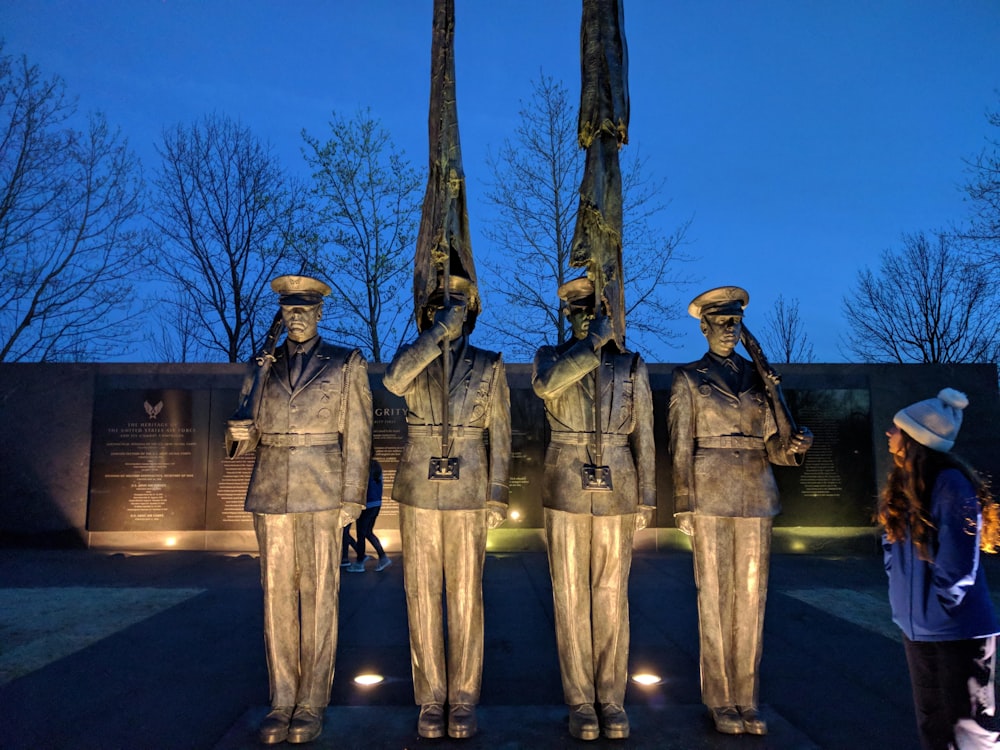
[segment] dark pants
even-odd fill
[[[912,641],[904,636],[904,645],[910,676],[919,735],[923,750],[943,750],[947,748],[995,748],[998,743],[996,707],[995,660],[996,637],[951,641]]]
[[[357,534],[357,539],[355,549],[358,560],[363,560],[365,555],[365,545],[366,541],[370,542],[377,554],[379,558],[385,557],[385,553],[379,540],[374,533],[374,529],[375,523],[380,511],[381,505],[370,507],[366,507],[357,520],[356,524]]]
[[[385,553],[380,541],[374,533],[374,526],[380,511],[381,505],[364,509],[355,524],[357,531],[357,540],[351,537],[350,532],[351,524],[343,529],[342,563],[348,563],[348,548],[354,548],[357,562],[363,561],[365,554],[365,546],[366,540],[371,543],[379,558],[385,557]]]

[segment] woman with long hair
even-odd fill
[[[877,518],[884,530],[883,543],[893,620],[902,630],[921,744],[926,749],[998,747],[1000,735],[996,704],[996,643],[1000,625],[990,598],[979,552],[995,552],[1000,542],[1000,514],[986,482],[962,459],[951,452],[969,399],[958,391],[946,387],[936,397],[900,409],[886,433],[893,464],[879,500]]]

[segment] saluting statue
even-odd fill
[[[501,355],[471,346],[467,338],[474,325],[476,306],[470,311],[470,300],[479,298],[469,279],[451,274],[447,303],[443,291],[432,295],[419,317],[420,336],[411,344],[402,347],[386,370],[384,387],[406,400],[408,435],[393,487],[392,498],[398,502],[415,700],[421,706],[417,734],[430,739],[447,734],[455,739],[472,736],[478,729],[475,708],[479,700],[482,673],[484,629],[482,579],[488,528],[496,528],[506,518],[510,445],[510,408],[508,384]],[[451,366],[446,368],[442,348],[447,348]],[[442,435],[449,434],[443,452]],[[441,604],[445,595],[447,619]]]
[[[269,342],[244,384],[239,409],[226,427],[230,457],[256,450],[256,458],[244,508],[252,513],[259,548],[264,604],[264,629],[271,707],[258,732],[261,743],[306,743],[321,735],[324,710],[330,701],[337,642],[342,527],[356,519],[364,508],[372,425],[372,401],[365,360],[359,351],[324,343],[318,334],[323,298],[331,290],[324,282],[302,276],[280,276],[270,284],[279,297],[280,313],[269,335]],[[274,347],[282,325],[288,330],[284,344]]]
[[[698,321],[710,349],[700,360],[674,368],[668,417],[677,528],[691,536],[698,598],[702,700],[710,711],[719,733],[764,735],[768,729],[758,710],[760,665],[773,517],[780,511],[778,492],[771,465],[799,466],[814,439],[808,429],[796,427],[784,402],[778,379],[742,322],[749,295],[743,288],[728,286],[710,290],[694,298],[687,310]],[[752,363],[734,352],[741,339],[753,358]]]
[[[484,638],[482,585],[487,529],[499,526],[506,516],[511,435],[509,391],[501,355],[473,347],[468,340],[481,307],[470,240],[457,117],[454,56],[454,0],[434,0],[429,121],[429,172],[415,252],[414,271],[414,307],[419,337],[396,354],[383,377],[386,389],[406,399],[408,435],[393,486],[392,498],[400,504],[400,525],[415,699],[420,708],[417,727],[420,737],[471,737],[478,729],[475,708],[480,696]],[[447,602],[447,636],[441,595]]]
[[[595,319],[594,284],[585,276],[562,285],[557,291],[572,329],[572,339],[560,345],[540,347],[534,361],[532,383],[535,393],[543,399],[552,436],[546,454],[542,493],[546,539],[553,592],[556,632],[565,702],[569,707],[569,734],[579,739],[594,740],[602,729],[607,738],[627,738],[631,729],[624,707],[630,637],[628,591],[634,532],[649,525],[655,512],[655,460],[652,399],[646,365],[638,354],[619,351],[611,341],[611,320],[605,314]],[[600,475],[594,475],[595,443],[602,444]]]

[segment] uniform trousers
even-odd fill
[[[552,582],[557,642],[565,703],[569,705],[604,703],[624,704],[630,638],[628,600],[628,582],[632,558],[635,514],[596,516],[544,508],[544,518],[550,571]]]
[[[456,510],[423,509],[400,504],[400,527],[415,703],[419,704],[478,704],[482,677],[484,629],[482,582],[487,532],[487,513],[486,509]]]
[[[762,652],[762,638],[768,579],[772,518],[719,517],[694,514],[692,543],[699,618],[701,687],[703,703],[710,708],[734,706],[757,708],[759,692],[759,668]]]
[[[264,630],[272,707],[308,706],[320,709],[328,705],[332,685],[338,633],[341,532],[339,509],[314,512],[278,514],[254,514],[254,525],[259,547],[264,606]]]

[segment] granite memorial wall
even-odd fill
[[[241,506],[252,468],[252,456],[230,461],[224,454],[224,422],[234,408],[244,367],[236,365],[26,365],[0,365],[0,424],[9,437],[0,480],[0,534],[4,540],[59,535],[98,548],[179,548],[253,551],[252,522]],[[896,408],[932,395],[946,385],[968,392],[971,402],[957,448],[991,475],[999,467],[995,425],[999,422],[995,365],[786,365],[781,367],[786,395],[796,418],[816,434],[816,441],[800,469],[775,467],[784,505],[775,527],[868,528],[879,481],[888,469],[884,432]],[[502,531],[536,532],[542,525],[541,501],[536,490],[541,477],[547,428],[541,401],[531,392],[529,365],[508,365],[512,409],[511,515]],[[398,540],[398,509],[389,498],[406,431],[404,402],[381,388],[382,365],[370,365],[374,413],[373,446],[385,474],[384,501],[376,532]],[[649,365],[656,417],[658,512],[653,535],[673,528],[666,416],[672,365]]]

